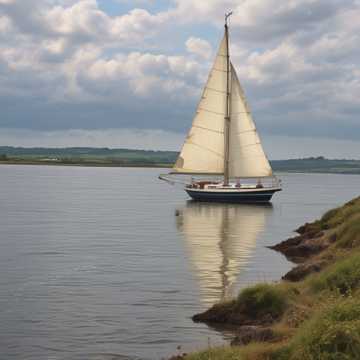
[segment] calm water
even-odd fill
[[[182,345],[183,351],[223,342],[223,336],[203,325],[193,324],[190,317],[215,302],[234,294],[243,286],[258,281],[279,279],[291,266],[283,257],[265,247],[286,239],[297,226],[320,215],[327,209],[340,204],[359,194],[360,176],[283,174],[284,191],[274,197],[273,206],[210,205],[187,202],[187,195],[179,188],[169,186],[157,180],[158,169],[145,169],[15,166],[0,166],[0,343],[1,359],[157,359],[175,353],[177,345]]]

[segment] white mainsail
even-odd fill
[[[272,170],[264,151],[247,103],[235,70],[231,63],[231,96],[230,127],[229,152],[229,171],[230,177],[263,177],[272,176]]]
[[[221,42],[214,64],[211,70],[195,115],[192,126],[173,169],[173,173],[188,174],[224,174],[224,157],[226,141],[224,131],[225,125],[227,90],[227,61],[228,49],[225,35]],[[272,176],[272,170],[264,152],[247,104],[245,97],[234,68],[230,63],[230,122],[229,140],[229,176],[233,178],[238,177],[261,177]]]
[[[213,66],[210,73],[206,84],[193,121],[192,127],[187,137],[173,170],[180,173],[224,174],[224,120],[226,104],[227,74],[227,54],[226,37],[222,40]]]

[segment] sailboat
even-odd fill
[[[281,191],[281,183],[273,174],[272,169],[264,151],[242,88],[235,69],[230,59],[228,18],[233,13],[225,14],[225,32],[195,114],[191,128],[176,162],[170,175],[191,175],[190,181],[185,184],[185,190],[192,199],[199,201],[260,203],[269,202],[275,192]],[[198,180],[194,180],[194,176],[208,177]],[[213,180],[210,176],[221,176],[222,178]],[[169,181],[165,175],[161,175],[160,179]]]

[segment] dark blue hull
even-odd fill
[[[237,203],[269,203],[272,197],[275,192],[280,191],[280,189],[272,190],[253,191],[247,192],[235,192],[223,191],[219,192],[209,191],[198,191],[190,189],[185,189],[188,194],[192,199],[196,201],[209,202]]]

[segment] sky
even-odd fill
[[[332,158],[360,158],[360,0],[354,0],[152,0],[0,0],[0,145],[31,146],[77,146],[122,147],[169,150],[179,150],[192,121],[193,115],[219,43],[223,35],[223,19],[225,11],[234,10],[230,25],[231,35],[231,56],[249,103],[266,151],[271,159],[279,159],[322,155]]]

